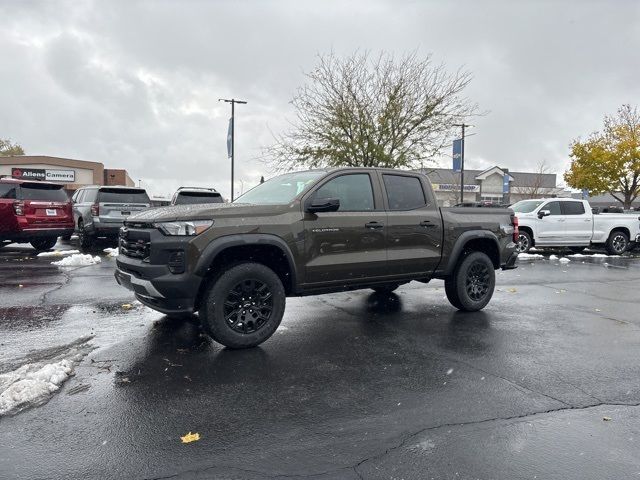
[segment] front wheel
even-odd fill
[[[34,239],[30,241],[31,245],[38,251],[44,251],[49,250],[54,247],[57,242],[57,237],[50,237],[48,238],[42,238]]]
[[[200,310],[201,320],[204,328],[214,340],[230,348],[247,348],[256,346],[267,340],[278,328],[284,313],[286,296],[281,280],[270,268],[258,263],[242,263],[231,267],[217,278],[209,287]]]
[[[516,245],[516,249],[518,253],[527,253],[532,246],[532,240],[531,236],[528,232],[524,231],[519,231],[518,241]]]
[[[621,231],[613,231],[610,235],[605,245],[607,252],[611,255],[620,255],[626,251],[629,245],[629,238],[627,234]]]
[[[493,294],[495,286],[495,273],[493,264],[490,258],[484,252],[472,252],[462,259],[451,276],[445,279],[445,291],[448,299],[452,305],[460,310],[467,311],[476,311],[480,310],[486,306],[490,300]]]

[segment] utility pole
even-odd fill
[[[221,98],[217,101],[222,101],[227,103],[231,103],[230,135],[231,137],[230,146],[230,150],[231,164],[231,203],[234,199],[234,155],[235,151],[234,146],[234,130],[235,104],[247,104],[247,101],[237,100],[233,98],[231,99],[223,99]]]
[[[463,203],[464,195],[464,169],[465,147],[465,128],[472,125],[461,123],[463,124],[453,124],[453,126],[462,127],[461,146],[461,173],[460,171],[461,192],[460,203]]]

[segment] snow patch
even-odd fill
[[[556,260],[559,258],[555,255],[553,254],[549,256],[549,259],[552,260]]]
[[[59,261],[53,262],[51,263],[54,265],[66,267],[81,266],[93,265],[94,264],[101,263],[101,260],[99,256],[92,256],[89,254],[73,254],[73,255],[66,257]]]
[[[571,254],[567,256],[574,257],[585,257],[586,255],[578,253],[574,254]]]
[[[58,251],[46,252],[42,252],[38,254],[37,253],[37,257],[61,257],[63,256],[77,254],[81,252],[78,250],[60,250]]]
[[[518,258],[543,258],[544,256],[540,254],[518,253]]]
[[[571,260],[569,258],[563,257],[564,258],[560,258],[559,261],[561,263],[569,263]]]
[[[117,257],[119,254],[119,249],[117,248],[105,248],[103,251],[110,257]]]

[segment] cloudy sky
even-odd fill
[[[236,108],[237,191],[255,184],[262,175],[272,175],[259,159],[261,148],[272,143],[272,132],[281,132],[293,116],[289,101],[320,53],[351,54],[355,49],[401,54],[412,51],[444,62],[451,71],[463,66],[475,76],[466,93],[488,115],[473,120],[475,134],[466,143],[467,167],[476,168],[498,165],[515,170],[532,170],[543,160],[559,174],[568,166],[568,143],[600,127],[603,114],[614,112],[623,103],[640,104],[640,2],[632,1],[375,1],[354,2],[325,0],[307,1],[58,1],[0,0],[0,138],[9,138],[21,144],[28,153],[101,161],[108,167],[128,169],[132,177],[157,194],[169,194],[179,185],[211,185],[229,194],[230,163],[226,157],[226,131],[230,107],[216,100],[221,97],[245,98],[249,103]]]

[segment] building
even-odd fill
[[[72,192],[83,186],[90,185],[114,185],[135,186],[125,169],[106,169],[102,163],[56,157],[23,155],[24,156],[0,156],[0,177],[5,176],[17,178],[49,181],[63,184],[68,191]]]
[[[434,168],[423,168],[417,170],[428,176],[433,186],[436,197],[440,206],[451,206],[463,202],[486,202],[510,204],[523,199],[559,196],[564,196],[564,189],[556,187],[556,174],[521,172],[512,172],[502,168],[496,166],[483,170],[464,170],[464,199],[460,200],[460,173],[450,169]],[[503,193],[504,183],[508,182],[507,193]]]
[[[611,194],[607,193],[600,195],[594,196],[590,196],[586,198],[591,206],[601,208],[614,207],[623,208],[623,204],[615,198]],[[635,210],[640,209],[640,196],[633,201],[631,205],[631,209]],[[571,197],[582,199],[583,197],[581,193],[574,193]],[[624,199],[624,193],[616,193],[616,197]]]

